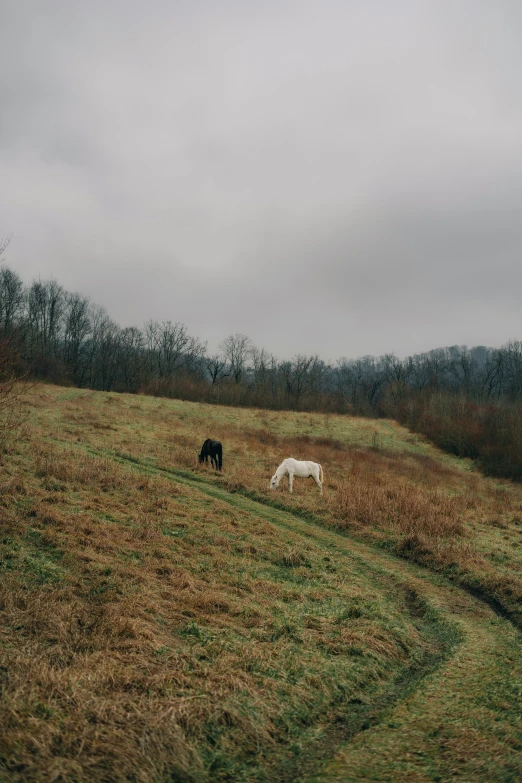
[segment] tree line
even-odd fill
[[[120,327],[105,310],[81,294],[67,292],[56,280],[37,280],[26,286],[16,272],[4,265],[0,269],[0,337],[4,356],[15,356],[16,373],[59,383],[100,390],[151,394],[190,400],[281,409],[306,410],[392,417],[432,438],[439,445],[453,453],[478,459],[488,472],[522,479],[522,456],[518,456],[522,433],[522,341],[512,341],[501,348],[455,346],[440,348],[401,359],[392,354],[326,362],[316,355],[299,354],[288,360],[280,360],[242,334],[232,334],[223,341],[217,353],[208,353],[206,344],[179,322],[150,320],[142,327]]]

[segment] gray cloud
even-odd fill
[[[315,351],[325,358],[395,351],[401,355],[453,343],[498,345],[520,334],[522,199],[522,104],[520,32],[522,13],[515,2],[385,0],[305,2],[102,2],[7,0],[2,27],[8,33],[0,50],[0,234],[15,234],[6,261],[25,278],[55,276],[67,289],[83,291],[105,307],[120,324],[140,324],[149,318],[180,320],[213,348],[230,332],[243,332],[279,356]]]

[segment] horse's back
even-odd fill
[[[220,441],[214,440],[209,438],[205,440],[203,444],[202,449],[213,449],[222,448],[222,445]]]
[[[280,467],[284,466],[286,470],[292,473],[298,477],[307,477],[313,474],[318,468],[317,462],[297,460],[293,458],[288,458],[283,461]]]

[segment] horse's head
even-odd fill
[[[202,453],[199,453],[198,456],[198,460],[199,464],[202,464],[204,461],[204,457]]]
[[[278,487],[280,479],[277,474],[277,473],[272,476],[269,487],[270,489],[274,489]]]

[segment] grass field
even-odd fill
[[[522,668],[520,627],[522,620],[522,489],[483,478],[468,463],[447,456],[393,422],[314,414],[256,411],[40,385],[25,397],[26,418],[20,438],[2,456],[0,638],[0,781],[138,781],[142,782],[430,780],[517,781],[522,776]],[[296,479],[294,493],[267,490],[270,477],[285,456],[320,461],[325,471],[325,494],[321,498],[314,483]],[[225,446],[223,475],[197,464],[197,449],[206,437],[220,438]]]

